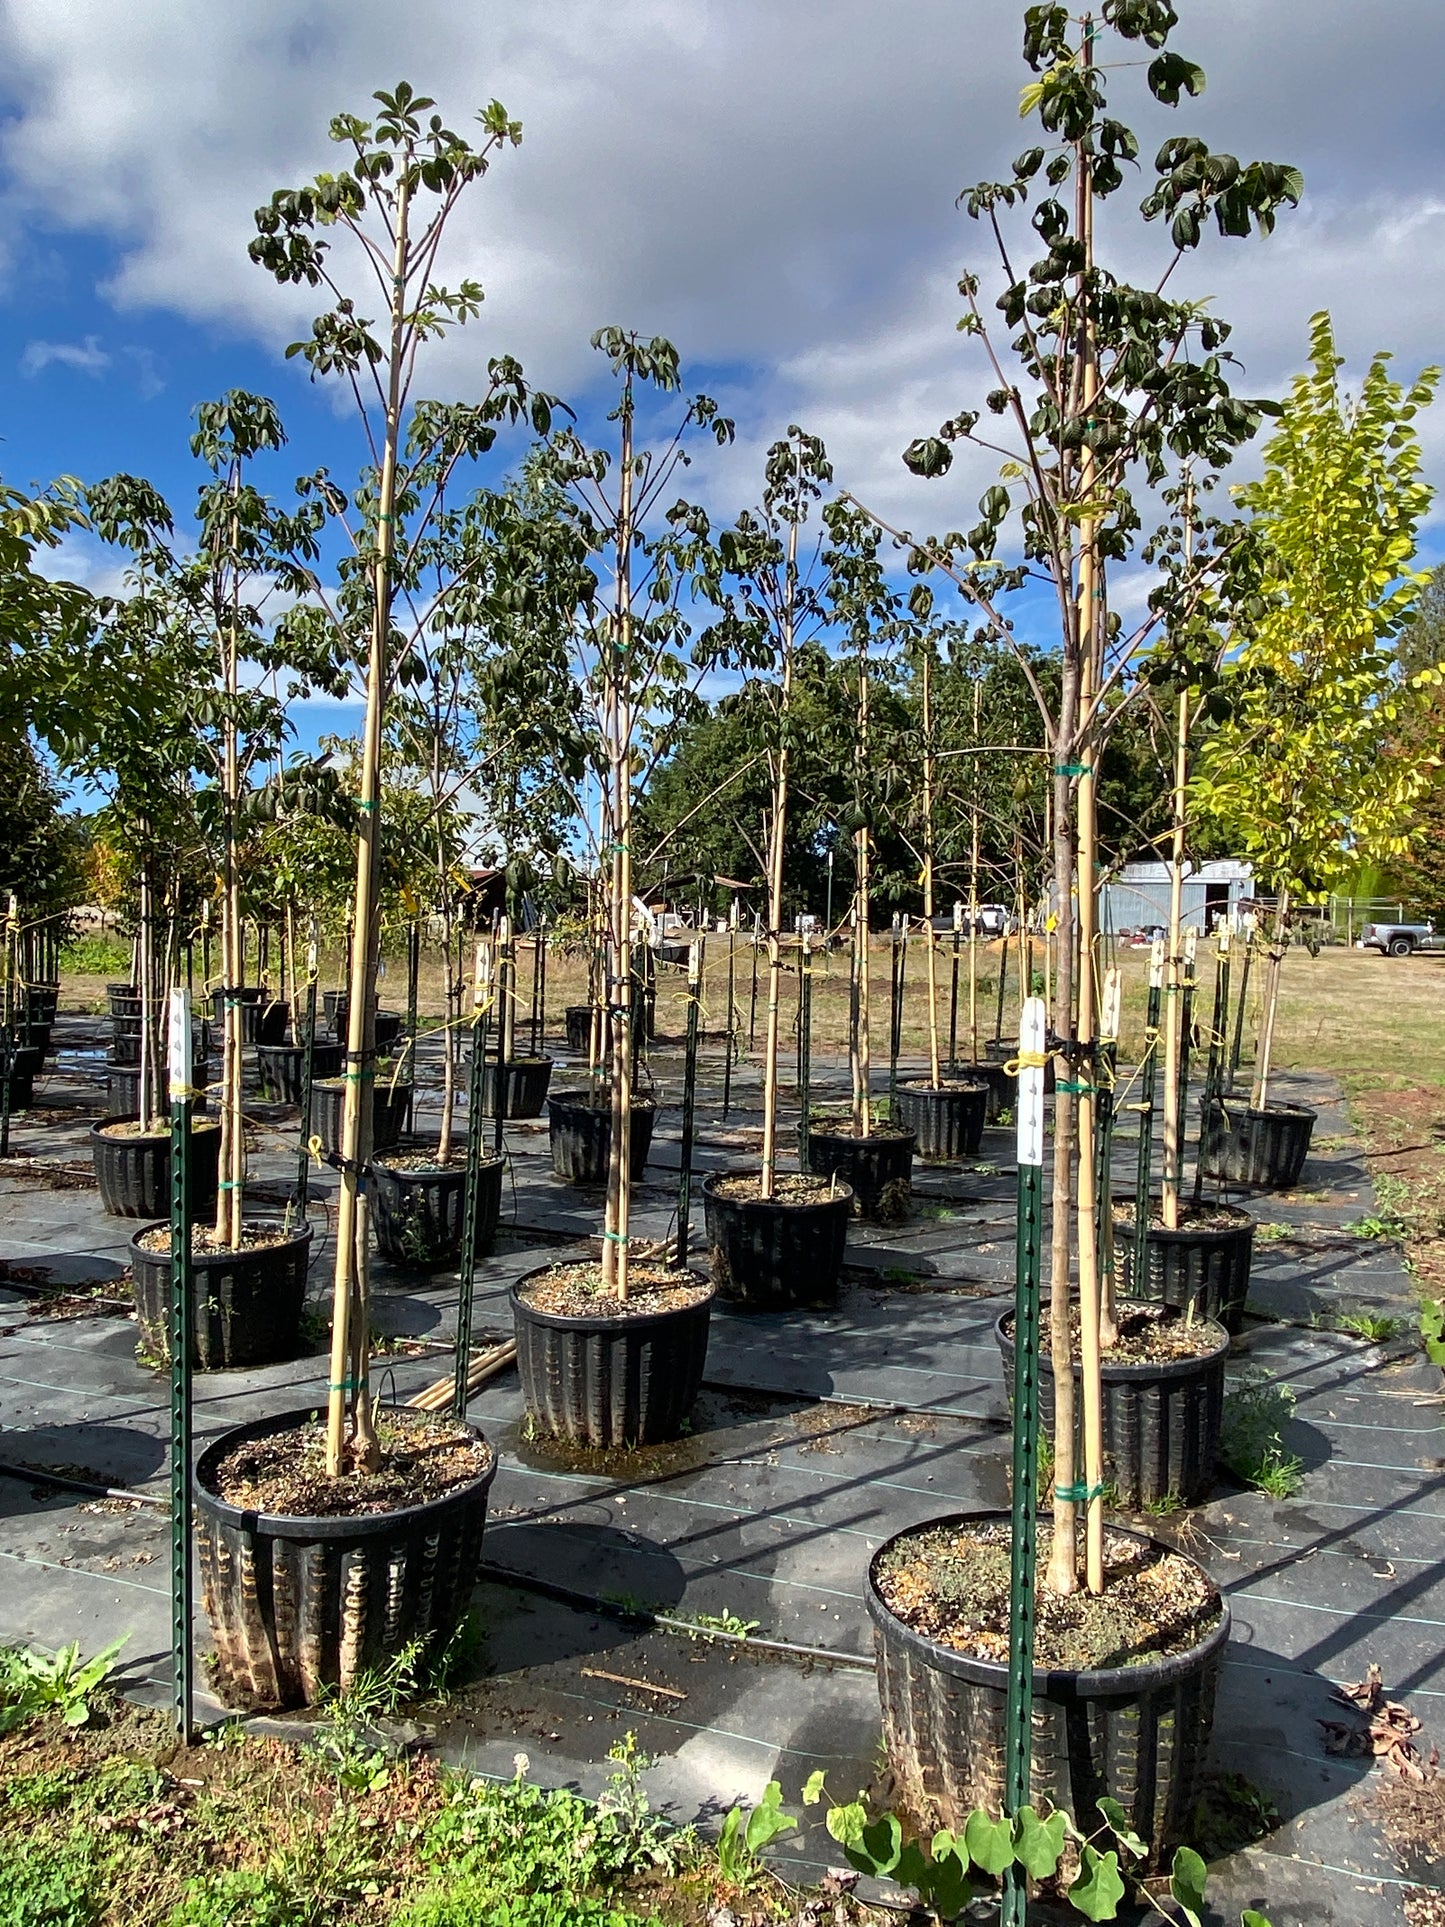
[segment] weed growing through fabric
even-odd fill
[[[1422,1301],[1419,1318],[1422,1343],[1427,1356],[1434,1364],[1445,1368],[1445,1302],[1426,1298]]]
[[[1165,1516],[1184,1510],[1184,1502],[1180,1494],[1172,1492],[1167,1492],[1154,1499],[1146,1502],[1143,1510],[1148,1514],[1154,1516]]]
[[[1406,1323],[1400,1317],[1360,1311],[1337,1314],[1332,1322],[1335,1330],[1356,1336],[1374,1344],[1386,1343],[1400,1335]]]
[[[71,1642],[51,1654],[27,1648],[0,1648],[0,1734],[10,1730],[36,1716],[55,1710],[69,1727],[83,1727],[91,1718],[93,1696],[109,1677],[119,1653],[129,1639],[128,1633],[88,1660],[82,1659],[78,1643]]]
[[[1304,1462],[1284,1449],[1282,1433],[1295,1407],[1295,1394],[1289,1386],[1258,1371],[1247,1373],[1225,1396],[1220,1455],[1231,1472],[1241,1481],[1278,1499],[1289,1499],[1299,1490]]]
[[[1380,1240],[1398,1240],[1407,1237],[1411,1228],[1406,1220],[1393,1212],[1383,1212],[1378,1214],[1368,1215],[1346,1225],[1344,1229],[1363,1239]]]
[[[721,1612],[713,1614],[701,1612],[683,1615],[668,1615],[671,1619],[684,1627],[689,1638],[695,1639],[716,1634],[746,1640],[760,1629],[761,1621],[746,1620],[724,1608]]]

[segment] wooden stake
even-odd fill
[[[931,692],[932,644],[926,640],[922,668],[922,719],[924,740],[923,777],[924,848],[923,881],[930,1074],[930,1084],[935,1091],[942,1086],[938,1029],[938,1005],[934,911],[934,761]]]
[[[790,520],[787,547],[787,595],[783,605],[781,646],[780,739],[776,752],[769,860],[768,1001],[766,1018],[761,1195],[765,1200],[774,1197],[777,1147],[777,1098],[781,976],[782,972],[781,929],[783,910],[783,876],[789,764],[786,730],[790,706],[794,628],[793,585],[796,581],[798,526],[796,518]]]

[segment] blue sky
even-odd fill
[[[459,120],[495,93],[525,123],[525,140],[475,192],[448,267],[487,286],[484,314],[420,385],[447,396],[475,393],[483,358],[505,350],[596,422],[601,395],[587,338],[604,321],[670,334],[693,383],[714,390],[739,423],[738,447],[701,464],[689,480],[714,513],[729,516],[757,493],[765,446],[795,419],[827,439],[841,483],[913,528],[968,522],[988,472],[968,462],[935,489],[905,476],[898,450],[992,385],[954,331],[954,282],[977,240],[952,203],[961,184],[998,173],[1025,140],[1017,119],[1019,8],[1002,0],[660,0],[489,0],[461,9],[450,0],[254,0],[230,8],[180,0],[0,0],[0,474],[20,485],[127,468],[152,478],[182,510],[196,487],[186,442],[195,403],[237,385],[275,396],[292,437],[275,482],[322,463],[350,476],[360,455],[356,427],[280,353],[313,311],[307,292],[281,291],[245,258],[253,206],[273,188],[331,164],[326,118],[405,73]],[[1388,346],[1405,375],[1445,350],[1445,156],[1436,80],[1445,63],[1445,11],[1436,0],[1392,0],[1363,19],[1355,0],[1181,0],[1176,45],[1208,69],[1208,93],[1175,116],[1145,115],[1145,152],[1163,131],[1198,129],[1221,147],[1295,161],[1306,171],[1306,203],[1271,243],[1215,245],[1189,264],[1187,284],[1235,322],[1245,392],[1279,393],[1303,358],[1310,312],[1330,307],[1352,367]],[[64,558],[75,574],[103,583],[110,563],[81,541]],[[1439,406],[1424,426],[1430,477],[1438,481],[1445,437]],[[347,716],[320,707],[297,717],[306,734]],[[1154,255],[1126,236],[1124,267]]]

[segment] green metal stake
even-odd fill
[[[1009,936],[1006,929],[1002,938],[995,1021],[994,1036],[995,1045],[1001,1040],[1005,1001],[1009,945]]]
[[[482,1152],[482,1116],[486,1063],[488,1018],[492,995],[490,950],[479,944],[475,968],[472,1049],[469,1071],[468,1120],[460,1277],[453,1403],[454,1416],[460,1421],[466,1418],[476,1264],[476,1239]]]
[[[1133,1292],[1142,1297],[1147,1274],[1149,1226],[1152,1188],[1152,1153],[1157,1084],[1159,1028],[1161,1011],[1164,961],[1164,940],[1155,938],[1150,952],[1144,1057],[1141,1066],[1141,1094],[1137,1108],[1140,1115],[1136,1174],[1133,1267]]]
[[[503,919],[499,935],[496,971],[497,1027],[497,1043],[495,1067],[493,1151],[500,1157],[504,1144],[504,1125],[508,1106],[506,1049],[508,1025],[508,997],[514,993],[514,984],[509,981],[509,965],[510,933],[507,921]]]
[[[297,1208],[300,1224],[305,1224],[309,1203],[310,1142],[312,1133],[314,1074],[314,1055],[317,1008],[317,975],[318,955],[313,923],[313,933],[308,945],[307,960],[307,985],[302,1095],[296,1195]]]
[[[1030,1801],[1035,1610],[1037,1488],[1039,1432],[1039,1314],[1043,1197],[1043,1077],[1046,1013],[1042,999],[1026,999],[1020,1022],[1017,1148],[1017,1217],[1013,1426],[1012,1546],[1003,1810],[1013,1816]],[[1027,1916],[1027,1879],[1015,1862],[1003,1874],[1001,1927],[1025,1927]]]
[[[1115,1255],[1112,1185],[1112,1167],[1118,1039],[1122,999],[1121,974],[1116,967],[1106,971],[1100,1013],[1096,1110],[1097,1120],[1095,1183],[1095,1231],[1097,1272],[1104,1303],[1112,1304]]]
[[[193,1743],[193,1714],[191,1512],[190,1478],[191,1468],[193,1312],[189,1162],[192,1112],[192,1061],[191,996],[187,989],[172,989],[169,1010],[169,1071],[171,1126],[171,1298],[169,1324],[170,1375],[171,1567],[173,1706],[177,1731],[184,1746]]]
[[[690,1228],[690,1196],[693,1154],[697,1051],[703,946],[700,939],[689,947],[688,964],[688,988],[679,1188],[677,1218],[676,1266],[680,1269],[686,1266]]]
[[[799,1172],[807,1173],[810,1130],[812,969],[811,938],[806,932],[802,939],[799,999],[799,1080],[800,1114],[798,1130]]]

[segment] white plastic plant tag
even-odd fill
[[[1044,1058],[1046,1031],[1046,1007],[1042,998],[1031,997],[1025,1000],[1021,1016],[1019,1042],[1017,1157],[1020,1165],[1042,1166],[1044,1155]]]
[[[702,943],[694,942],[688,948],[688,981],[690,989],[695,992],[699,986],[701,973]]]
[[[1121,973],[1118,968],[1110,968],[1105,975],[1101,1011],[1100,1037],[1102,1041],[1112,1043],[1118,1040],[1120,1029],[1122,989]]]
[[[191,995],[187,988],[174,988],[169,992],[168,1015],[168,1073],[170,1102],[174,1104],[187,1101],[192,1087],[192,1040]]]

